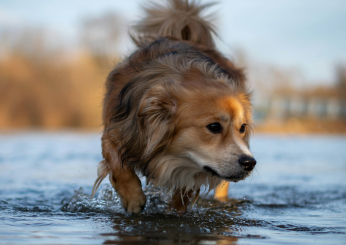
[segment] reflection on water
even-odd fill
[[[258,163],[253,175],[246,180],[238,183],[231,183],[229,191],[229,199],[219,201],[212,199],[212,193],[202,197],[190,211],[181,216],[167,210],[169,198],[167,191],[149,186],[144,187],[148,201],[144,212],[140,214],[126,214],[120,206],[118,197],[106,180],[94,199],[90,199],[90,193],[96,174],[96,164],[101,160],[99,135],[68,133],[53,134],[43,133],[24,133],[0,136],[0,240],[5,243],[26,244],[197,244],[285,244],[289,243],[344,244],[346,237],[346,183],[344,179],[346,175],[346,139],[341,137],[321,136],[281,136],[259,135],[253,138],[251,145]]]

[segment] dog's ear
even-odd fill
[[[174,81],[169,81],[171,82],[166,82],[157,84],[147,91],[141,100],[137,116],[139,117],[141,128],[142,133],[146,133],[146,146],[144,152],[144,156],[148,156],[152,154],[155,150],[159,150],[162,146],[166,144],[170,134],[173,130],[172,121],[177,111],[177,101],[174,95]]]

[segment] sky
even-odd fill
[[[335,78],[335,65],[340,64],[346,64],[346,0],[227,0],[222,0],[209,11],[216,13],[216,24],[220,39],[216,42],[219,50],[230,57],[239,49],[243,50],[252,61],[259,64],[272,65],[289,69],[294,68],[302,72],[307,81],[318,83],[331,83]],[[67,42],[75,43],[82,18],[89,16],[99,16],[107,12],[113,11],[119,14],[125,20],[122,24],[125,33],[129,24],[140,19],[141,13],[140,5],[145,5],[146,1],[134,0],[63,0],[55,1],[33,0],[0,0],[0,28],[11,28],[23,26],[32,26],[44,28],[54,32]],[[128,55],[134,47],[125,37],[121,42],[121,54]],[[210,2],[202,0],[202,3]]]

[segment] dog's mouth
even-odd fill
[[[216,176],[221,178],[221,176],[214,170],[210,167],[208,166],[204,166],[203,169],[204,170],[209,173],[213,176]]]
[[[203,169],[205,171],[213,176],[216,176],[222,179],[229,180],[227,181],[237,182],[244,179],[249,175],[251,171],[245,171],[247,170],[240,172],[242,173],[238,175],[226,176],[221,176],[214,170],[210,167],[208,166],[204,166]]]

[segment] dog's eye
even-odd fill
[[[223,132],[222,131],[222,125],[221,127],[220,123],[213,123],[208,125],[207,124],[207,128],[210,129],[208,130],[215,134]]]
[[[241,134],[245,133],[246,128],[246,124],[243,124],[240,129],[239,131]]]

